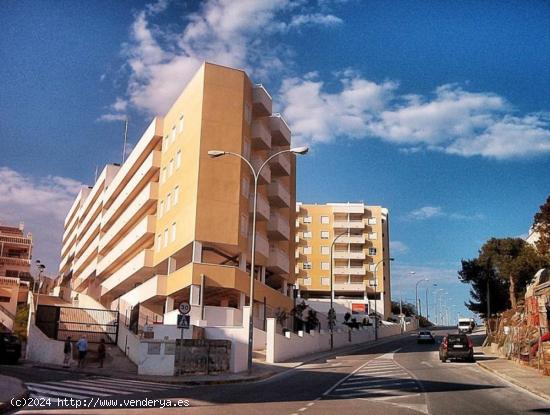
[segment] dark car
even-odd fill
[[[474,362],[474,355],[473,344],[470,338],[465,334],[449,334],[444,337],[439,349],[439,357],[442,362],[446,362],[447,359],[458,359],[465,360],[470,362]]]
[[[18,337],[8,332],[0,332],[0,360],[5,361],[11,363],[17,363],[17,362],[21,356],[21,343]]]
[[[420,331],[418,334],[417,339],[417,343],[435,343],[435,339],[430,331]]]

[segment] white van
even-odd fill
[[[468,318],[460,318],[458,321],[458,331],[461,333],[471,333],[473,327],[472,323],[472,319]]]

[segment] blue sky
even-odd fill
[[[47,263],[49,271],[57,268],[61,222],[79,184],[92,182],[96,165],[120,161],[123,116],[130,116],[130,141],[135,143],[153,115],[165,111],[203,59],[245,69],[256,82],[263,83],[273,95],[276,110],[284,113],[291,126],[295,142],[310,144],[311,153],[299,161],[298,198],[304,202],[361,201],[390,208],[395,281],[401,280],[405,298],[414,298],[414,281],[424,275],[447,291],[460,310],[469,290],[456,281],[460,259],[474,256],[486,238],[526,234],[536,211],[550,193],[548,174],[550,147],[550,76],[550,3],[546,1],[517,1],[489,2],[317,0],[235,1],[220,0],[203,2],[9,1],[3,3],[0,82],[0,222],[25,222],[36,239],[35,257]]]

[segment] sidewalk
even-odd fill
[[[512,361],[505,359],[489,353],[490,348],[482,348],[483,355],[476,355],[477,364],[484,369],[489,371],[507,381],[532,393],[537,395],[546,400],[550,401],[550,377],[542,375],[540,372],[533,368],[521,365]]]
[[[28,392],[23,383],[23,382],[16,378],[0,375],[0,414],[6,412],[12,408],[10,402],[12,398],[19,399],[25,398],[28,396]]]
[[[251,375],[246,372],[236,373],[226,373],[214,375],[159,376],[139,375],[134,371],[122,370],[107,366],[100,368],[93,363],[83,369],[79,369],[75,366],[67,368],[58,365],[39,363],[25,363],[33,367],[78,373],[94,376],[117,377],[115,378],[185,385],[208,385],[251,382],[263,380],[278,374],[318,360],[327,359],[337,355],[350,353],[361,349],[365,350],[408,336],[417,335],[412,331],[369,342],[347,346],[300,357],[287,362],[271,364],[255,359]]]

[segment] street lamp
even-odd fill
[[[230,151],[216,150],[209,150],[208,155],[212,158],[217,158],[226,155],[234,156],[240,158],[251,170],[254,180],[253,216],[252,223],[251,265],[250,276],[249,303],[250,310],[249,323],[248,354],[248,373],[252,371],[253,337],[253,311],[255,264],[256,227],[257,201],[257,190],[259,177],[262,170],[272,159],[284,153],[292,153],[298,155],[303,155],[307,153],[309,149],[307,146],[302,146],[283,150],[273,154],[263,162],[256,171],[250,161],[241,155]]]
[[[377,269],[379,264],[384,262],[385,260],[386,259],[382,259],[376,263],[374,269],[373,273],[374,275],[374,293],[375,315],[375,340],[379,339],[378,338],[378,325],[377,304]],[[387,259],[390,261],[394,261],[394,257],[391,257]],[[368,300],[368,296],[367,294],[367,298]]]
[[[333,306],[334,297],[333,282],[333,249],[336,242],[341,236],[347,235],[350,231],[344,231],[335,237],[332,242],[330,248],[330,307],[328,317],[329,317],[330,331],[330,345],[331,351],[333,348],[333,339],[335,319],[335,312]]]
[[[35,307],[35,311],[36,311],[38,306],[40,293],[41,284],[41,280],[42,274],[44,271],[46,267],[44,264],[42,264],[40,260],[37,260],[35,261],[38,269],[38,288],[36,302]]]
[[[428,278],[424,278],[416,282],[415,289],[416,299],[415,306],[417,309],[417,317],[418,315],[422,316],[421,315],[418,299],[418,286],[420,283],[428,281]]]

